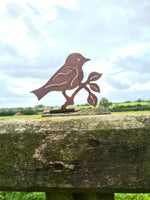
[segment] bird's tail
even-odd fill
[[[31,91],[31,93],[34,93],[37,97],[39,101],[41,98],[42,98],[48,93],[47,90],[45,90],[42,86],[41,88]]]

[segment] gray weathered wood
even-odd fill
[[[150,188],[150,114],[141,114],[133,115],[120,115],[86,116],[62,117],[35,119],[26,119],[0,120],[0,190],[19,191],[38,191],[51,192],[75,194],[86,193],[90,194],[103,193],[111,194],[117,192],[149,192]]]

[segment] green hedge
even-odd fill
[[[115,112],[131,111],[139,111],[150,110],[150,105],[144,105],[139,104],[135,105],[129,105],[125,106],[121,105],[120,106],[118,105],[113,106],[115,107],[110,108],[110,111]]]
[[[18,109],[10,110],[12,109],[4,110],[6,109],[0,110],[0,116],[12,116],[16,113],[18,112],[23,114],[26,115],[33,115],[38,113],[36,110],[28,108],[29,109],[24,109],[16,110]]]
[[[45,200],[45,193],[39,192],[0,192],[0,200]]]
[[[125,193],[127,194],[123,193],[117,193],[119,194],[115,194],[115,200],[150,200],[150,194],[137,194]]]

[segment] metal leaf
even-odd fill
[[[102,75],[102,74],[95,72],[91,72],[88,77],[88,82],[95,81],[99,79]]]
[[[97,97],[92,93],[90,93],[87,100],[89,104],[94,106],[94,108],[97,104]]]
[[[94,83],[91,83],[89,84],[92,91],[93,90],[95,92],[96,92],[100,93],[100,89],[98,85]]]

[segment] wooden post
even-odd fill
[[[57,192],[53,193],[54,192],[46,192],[46,200],[72,200],[72,196],[71,193],[67,193],[59,192],[61,193]]]
[[[113,192],[112,194],[106,194],[102,193],[104,194],[94,193],[72,193],[74,194],[68,193],[53,193],[47,192],[46,195],[46,200],[114,200],[114,196]]]
[[[107,194],[93,193],[74,193],[73,196],[73,200],[114,200],[114,194]]]
[[[104,194],[97,194],[97,200],[114,200],[115,198],[114,199],[114,194],[112,193],[109,194],[105,193],[106,194],[102,193]]]

